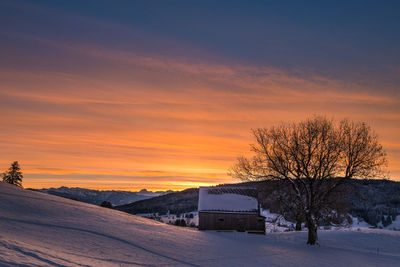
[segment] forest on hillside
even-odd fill
[[[388,180],[379,180],[369,179],[361,180],[353,179],[343,187],[345,187],[344,194],[342,194],[338,214],[331,221],[326,223],[334,223],[339,224],[346,220],[351,220],[348,214],[368,223],[373,226],[378,226],[380,222],[384,226],[391,223],[400,213],[400,182]],[[165,214],[168,212],[175,214],[197,211],[198,193],[198,189],[192,188],[186,190],[135,202],[128,204],[115,207],[117,209],[132,214],[154,213]],[[263,209],[269,209],[271,212],[281,214],[289,221],[294,221],[293,214],[286,212],[280,200],[274,193],[275,181],[265,181],[261,182],[250,182],[244,183],[219,185],[222,186],[242,186],[257,187],[259,190],[259,199]]]

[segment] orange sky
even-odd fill
[[[399,100],[388,95],[376,93],[367,93],[361,86],[317,76],[297,77],[278,69],[249,66],[221,65],[206,62],[192,63],[159,57],[143,58],[129,53],[120,58],[117,51],[100,51],[69,47],[73,51],[79,50],[82,56],[103,60],[104,66],[114,65],[113,70],[101,65],[85,70],[67,73],[44,71],[13,71],[5,69],[0,70],[1,85],[0,94],[4,102],[1,106],[1,148],[0,164],[5,169],[12,160],[19,160],[25,173],[24,186],[33,188],[67,186],[77,186],[90,188],[135,190],[143,188],[154,189],[181,189],[194,186],[234,181],[225,174],[239,154],[248,154],[251,139],[250,128],[268,126],[284,121],[295,121],[317,114],[325,114],[340,119],[345,117],[369,122],[378,133],[388,153],[392,178],[396,180],[400,172],[399,152],[400,116],[398,110]]]
[[[0,64],[0,168],[5,170],[13,160],[19,160],[25,176],[22,184],[28,188],[71,186],[100,189],[138,190],[144,188],[151,190],[180,189],[202,185],[236,182],[226,175],[227,169],[235,163],[236,156],[249,154],[249,145],[252,141],[251,128],[266,127],[282,122],[302,120],[318,113],[339,119],[346,118],[365,121],[376,130],[388,154],[391,179],[400,180],[400,97],[394,84],[382,85],[366,76],[361,80],[351,80],[322,74],[314,70],[298,68],[287,69],[271,65],[220,59],[213,53],[182,45],[176,47],[183,50],[181,57],[164,53],[145,53],[133,49],[105,46],[92,41],[63,40],[36,35],[31,33],[3,31],[0,35],[25,44],[29,49],[14,46],[0,47],[4,58],[16,64]],[[107,28],[126,33],[131,31],[118,25],[106,24]],[[74,19],[92,26],[102,27],[98,21],[88,21],[74,17]]]

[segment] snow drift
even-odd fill
[[[320,232],[321,246],[311,247],[305,245],[306,232],[277,233],[265,236],[231,232],[225,233],[199,231],[192,229],[172,226],[121,212],[41,193],[25,190],[0,182],[0,266],[152,266],[157,265],[178,266],[329,266],[400,266],[400,233],[395,231],[373,230],[368,232],[348,231],[330,231]]]

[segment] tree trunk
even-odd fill
[[[308,239],[307,244],[312,245],[316,245],[318,241],[317,228],[317,226],[315,220],[311,214],[307,214],[306,217],[308,232]]]
[[[296,219],[296,223],[295,230],[297,231],[301,231],[302,220],[299,218]]]

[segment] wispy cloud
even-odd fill
[[[395,177],[400,175],[399,149],[400,120],[399,113],[400,97],[389,90],[375,91],[363,83],[354,83],[321,75],[303,70],[289,70],[266,65],[262,66],[219,60],[210,56],[202,58],[191,56],[189,52],[179,57],[135,50],[111,48],[86,42],[46,38],[31,34],[2,31],[3,36],[33,43],[42,51],[52,51],[37,55],[32,51],[23,62],[11,67],[0,62],[0,165],[5,169],[11,160],[20,160],[26,174],[25,186],[40,187],[47,185],[77,185],[90,187],[136,189],[153,184],[156,189],[165,188],[180,189],[198,184],[213,184],[232,181],[225,173],[239,154],[247,153],[251,141],[250,128],[267,126],[284,121],[298,120],[314,114],[324,114],[338,118],[348,117],[369,122],[376,129],[389,153],[390,167]],[[77,18],[82,22],[124,31],[120,26]]]

